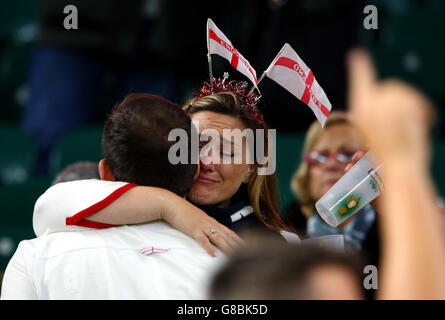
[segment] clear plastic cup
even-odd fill
[[[382,180],[379,174],[379,170],[383,165],[376,165],[376,163],[370,150],[335,184],[331,188],[325,195],[316,202],[315,207],[319,214],[327,224],[336,227],[352,216],[377,197],[381,193],[383,186]]]

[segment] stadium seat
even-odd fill
[[[2,105],[0,109],[0,119],[5,122],[15,123],[19,123],[22,108],[27,98],[27,91],[26,80],[28,75],[28,71],[32,50],[34,46],[32,42],[23,42],[15,41],[7,44],[0,54],[0,96],[2,100]]]
[[[70,133],[63,137],[56,145],[53,149],[50,156],[50,173],[55,176],[68,165],[78,161],[99,161],[101,158],[101,145],[102,127],[91,126],[89,127],[85,127]]]
[[[297,168],[301,160],[301,152],[304,140],[304,135],[293,133],[277,133],[277,142],[276,146],[277,156],[277,164],[276,173],[278,181],[279,199],[280,209],[285,208],[294,198],[290,188],[290,183],[292,175]]]
[[[0,124],[0,137],[2,150],[0,154],[0,185],[4,185],[19,184],[25,182],[31,174],[33,169],[35,157],[36,155],[35,146],[32,139],[18,127],[7,124]]]
[[[29,1],[27,0],[16,0],[12,1],[2,1],[1,5],[0,16],[0,21],[3,21],[0,25],[0,37],[4,39],[9,39],[16,36],[17,30],[20,30],[22,27],[34,24],[37,24],[38,19],[39,11],[42,5],[42,0]]]

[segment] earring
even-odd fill
[[[249,167],[246,173],[244,178],[243,183],[248,183],[250,177],[251,169],[250,167]]]

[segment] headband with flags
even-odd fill
[[[288,43],[286,43],[266,70],[257,81],[255,69],[250,64],[234,47],[228,38],[221,32],[210,18],[207,19],[207,40],[208,56],[210,79],[210,92],[213,93],[211,54],[217,54],[230,61],[231,65],[248,78],[253,84],[253,88],[245,95],[250,97],[255,87],[259,93],[258,84],[266,75],[283,87],[304,103],[309,106],[323,128],[332,107],[324,91],[318,83],[312,72]]]
[[[253,83],[254,87],[258,89],[257,85],[258,83],[255,70],[250,64],[236,49],[229,40],[218,28],[210,18],[208,18],[207,23],[207,43],[209,60],[211,54],[216,54],[221,56],[230,61],[231,65],[236,69],[243,74]],[[211,61],[209,61],[209,68],[211,67]],[[210,71],[211,77],[212,76],[211,68]]]

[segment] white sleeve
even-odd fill
[[[284,231],[286,230],[281,230],[280,233],[283,237],[288,243],[294,243],[298,244],[302,241],[301,240],[297,234],[292,232]]]
[[[26,263],[25,256],[27,252],[20,243],[16,251],[7,266],[3,279],[1,290],[1,300],[37,300],[37,295],[36,290],[30,273]]]
[[[109,225],[83,220],[87,217],[99,211],[111,203],[128,190],[137,185],[124,182],[117,182],[91,179],[89,180],[83,180],[66,182],[57,184],[48,189],[36,202],[33,214],[33,225],[34,231],[37,236],[54,232],[78,230],[83,227],[98,228],[109,227],[113,225]]]

